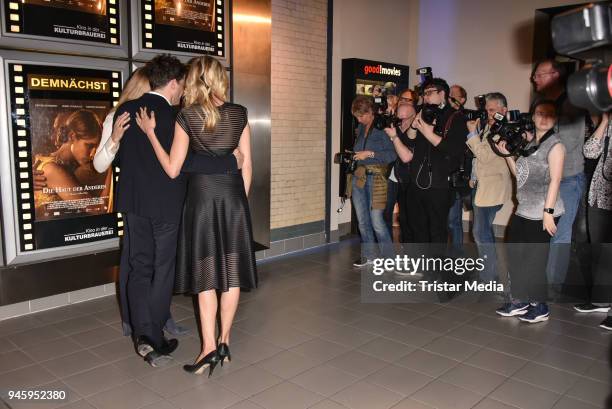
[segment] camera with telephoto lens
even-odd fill
[[[355,170],[358,162],[353,159],[355,152],[346,150],[347,151],[336,153],[334,156],[334,164],[342,164],[346,165],[346,173],[353,173]]]
[[[394,114],[387,113],[388,105],[386,96],[374,97],[374,118],[373,125],[376,129],[383,130],[388,127],[399,126],[401,120],[397,118]]]
[[[534,126],[528,113],[521,113],[517,110],[514,110],[505,115],[498,113],[494,114],[494,123],[490,129],[490,135],[494,136],[498,135],[498,139],[488,138],[491,147],[496,154],[503,157],[514,156],[524,149],[528,142],[524,137],[525,132],[533,132]],[[505,141],[508,154],[504,154],[500,152],[496,144],[500,141]]]

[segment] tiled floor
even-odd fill
[[[197,356],[199,345],[190,297],[174,297],[173,316],[194,331],[181,339],[173,365],[153,370],[135,355],[128,339],[121,335],[118,308],[112,297],[0,322],[0,388],[56,388],[69,390],[69,401],[30,404],[10,402],[11,408],[38,408],[159,409],[182,408],[282,409],[303,408],[328,409],[423,409],[430,408],[525,409],[584,409],[612,407],[611,335],[596,327],[602,316],[576,314],[566,305],[554,305],[551,321],[532,326],[494,316],[494,304],[456,302],[446,303],[360,304],[360,274],[350,266],[360,248],[349,244],[341,244],[260,265],[261,288],[243,295],[231,343],[233,362],[217,369],[212,377],[187,375],[180,366]]]

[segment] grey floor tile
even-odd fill
[[[588,369],[584,375],[586,377],[597,380],[601,382],[612,384],[612,368],[608,362],[600,361],[595,361],[593,365]]]
[[[479,328],[467,325],[464,325],[449,332],[447,335],[448,336],[470,343],[481,346],[486,346],[494,342],[500,335],[496,333]]]
[[[378,335],[384,335],[398,329],[398,328],[402,328],[402,325],[396,322],[381,318],[381,317],[370,315],[362,318],[349,324],[349,325],[358,329]]]
[[[136,409],[162,400],[160,396],[135,381],[134,381],[97,394],[86,399],[98,409]]]
[[[118,308],[113,308],[111,309],[105,310],[92,314],[92,316],[101,321],[107,324],[116,323],[121,321],[121,317],[120,312]]]
[[[37,386],[36,388],[30,388],[33,390],[56,391],[64,393],[64,398],[60,400],[13,400],[9,401],[11,409],[53,409],[67,405],[78,401],[83,398],[80,396],[64,383],[60,381],[52,381],[52,382]]]
[[[155,373],[156,369],[147,364],[143,359],[135,353],[132,353],[129,357],[121,359],[112,363],[114,365],[127,374],[132,377],[137,379]]]
[[[360,330],[359,329],[347,326],[337,326],[330,331],[325,332],[320,335],[320,338],[343,345],[349,348],[356,348],[370,341],[376,337],[374,334]]]
[[[86,348],[91,348],[124,337],[120,331],[120,325],[115,328],[107,325],[100,327],[94,329],[77,333],[70,336],[74,341]]]
[[[566,396],[580,400],[598,406],[605,407],[607,399],[611,400],[607,402],[612,404],[612,388],[610,384],[600,382],[586,378],[580,378],[566,394]]]
[[[385,409],[390,408],[399,402],[403,396],[376,385],[371,384],[367,382],[362,381],[354,384],[332,396],[332,400],[336,401],[352,409]]]
[[[408,396],[415,392],[435,379],[431,377],[400,366],[391,365],[382,369],[371,375],[367,376],[365,380],[370,383],[389,389],[401,395]]]
[[[417,327],[422,328],[435,333],[444,334],[449,332],[458,327],[462,325],[462,324],[449,319],[444,319],[436,318],[432,315],[428,315],[411,322],[410,325]]]
[[[490,398],[486,398],[481,401],[475,406],[474,405],[474,409],[516,409],[516,406],[512,406],[496,400]]]
[[[327,365],[334,367],[361,378],[378,370],[388,365],[387,362],[369,355],[356,351],[350,351],[327,362]]]
[[[67,405],[63,406],[61,406],[61,409],[95,409],[95,407],[93,406],[85,400],[83,399]]]
[[[466,409],[471,408],[484,397],[475,393],[444,382],[440,380],[435,380],[417,392],[410,396],[411,399],[421,402],[439,409]]]
[[[71,335],[77,333],[94,329],[105,325],[105,323],[101,321],[90,315],[86,315],[58,322],[54,324],[55,328],[61,332],[66,335]]]
[[[482,348],[478,346],[471,344],[449,337],[441,337],[434,340],[430,343],[422,347],[422,349],[459,361],[464,361]]]
[[[12,318],[0,321],[0,336],[2,337],[19,332],[22,332],[31,329],[44,326],[46,323],[37,318],[32,315],[28,315],[22,317]]]
[[[532,360],[533,361],[559,369],[582,375],[588,371],[588,369],[592,367],[595,362],[595,360],[582,356],[574,354],[554,348],[546,348]]]
[[[205,383],[167,400],[176,407],[182,409],[223,409],[231,406],[243,400],[240,396],[212,381]]]
[[[185,372],[180,364],[166,368],[159,368],[152,374],[138,379],[137,381],[166,399],[201,385],[209,380],[207,369],[203,375],[196,375]],[[218,375],[214,371],[213,376]]]
[[[45,326],[39,327],[16,333],[8,336],[9,339],[16,345],[21,348],[60,338],[65,335],[54,327],[54,325],[47,325]]]
[[[258,339],[254,339],[247,342],[232,343],[231,349],[232,357],[235,356],[241,360],[250,363],[254,363],[271,357],[283,351],[283,349],[266,341]]]
[[[140,409],[176,409],[176,407],[167,401],[163,400],[146,406]]]
[[[113,362],[130,356],[134,354],[134,347],[130,337],[123,337],[113,341],[100,345],[94,347],[89,350],[91,352],[105,360],[107,362]]]
[[[553,409],[597,409],[606,408],[610,406],[595,406],[588,403],[570,397],[564,396],[556,403]]]
[[[291,348],[314,338],[314,335],[309,334],[298,329],[290,327],[287,325],[279,325],[272,329],[259,334],[259,338],[279,347],[285,349]]]
[[[310,407],[325,398],[323,396],[307,390],[297,385],[290,382],[283,382],[253,396],[248,399],[268,409],[305,409]]]
[[[13,351],[19,348],[11,341],[7,337],[3,337],[1,338],[0,339],[0,354],[4,354],[6,352]]]
[[[11,351],[0,354],[0,373],[4,373],[27,366],[34,364],[34,360],[30,358],[27,354],[19,350],[14,350],[16,351]]]
[[[501,336],[494,341],[488,344],[487,348],[525,359],[530,360],[536,357],[544,348],[542,345],[507,336]]]
[[[392,363],[396,361],[400,358],[412,352],[417,349],[417,347],[398,342],[393,340],[382,337],[378,337],[356,349],[359,351],[365,353]]]
[[[467,364],[487,370],[506,376],[511,376],[526,364],[528,361],[523,359],[485,348],[473,355],[464,362]]]
[[[262,409],[262,407],[253,402],[248,400],[244,400],[228,408],[229,409]]]
[[[531,361],[511,377],[520,381],[521,381],[561,394],[566,393],[580,378],[578,375],[564,371],[540,364]]]
[[[289,379],[317,365],[312,360],[302,355],[289,351],[284,351],[266,360],[261,361],[255,365],[264,369],[274,374],[275,375],[285,379]]]
[[[106,362],[101,358],[86,350],[82,350],[72,354],[46,361],[41,364],[51,372],[60,378],[68,377],[77,373],[86,371],[102,365]]]
[[[503,384],[488,396],[491,398],[523,409],[543,409],[552,408],[556,402],[560,399],[561,395],[550,391],[545,390],[517,380],[510,379]]]
[[[333,342],[317,338],[316,338],[290,349],[291,352],[294,352],[304,356],[312,360],[316,364],[320,364],[327,361],[348,351],[351,348]]]
[[[346,406],[340,404],[334,401],[328,399],[321,401],[310,408],[313,409],[346,409]]]
[[[396,364],[432,377],[438,377],[453,367],[459,364],[459,362],[445,357],[422,350],[417,350],[399,359]]]
[[[410,398],[406,398],[398,403],[398,404],[392,407],[391,409],[436,409],[431,406],[425,404],[421,402],[414,400]]]
[[[336,393],[358,381],[358,377],[345,372],[339,369],[326,365],[322,365],[311,369],[291,379],[291,382],[301,386],[306,389],[328,397]]]
[[[62,380],[80,395],[86,397],[115,387],[129,382],[132,378],[111,364],[109,364],[66,378]]]
[[[55,340],[43,342],[28,346],[23,348],[24,352],[38,362],[41,362],[67,355],[85,349],[68,337],[64,337]]]
[[[443,381],[477,393],[481,395],[486,396],[500,385],[508,379],[506,377],[486,370],[463,364],[460,364],[442,375],[439,379]]]
[[[278,377],[267,371],[255,366],[249,366],[215,379],[219,384],[244,398],[248,398],[262,391],[282,382],[282,378]]]
[[[54,375],[45,368],[38,364],[34,364],[29,366],[12,371],[0,374],[0,385],[4,388],[8,389],[15,388],[23,388],[25,385],[29,387],[34,387],[51,382],[57,379],[55,375]]]
[[[406,325],[402,327],[392,331],[384,336],[395,341],[418,347],[421,347],[429,343],[441,335],[440,334],[421,328],[410,325]]]
[[[609,351],[609,345],[605,345],[563,335],[559,335],[551,345],[551,346],[565,351],[595,359],[605,360]]]

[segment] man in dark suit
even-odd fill
[[[164,365],[172,359],[169,354],[179,345],[176,339],[166,339],[163,334],[164,323],[168,320],[175,275],[175,263],[178,228],[185,195],[186,181],[183,177],[172,179],[168,177],[159,163],[148,140],[139,127],[133,126],[125,131],[117,156],[121,170],[118,186],[116,211],[123,213],[129,242],[121,251],[129,251],[129,261],[130,269],[127,287],[128,306],[136,350],[151,365],[155,367]],[[183,92],[187,67],[171,55],[160,55],[147,63],[145,68],[152,90],[136,100],[127,102],[118,108],[114,118],[128,111],[131,117],[142,107],[155,112],[157,120],[156,131],[162,145],[169,152],[173,141],[176,112],[174,105],[178,105]],[[217,158],[196,156],[185,165],[198,172],[212,173],[237,170],[237,161],[233,155]]]

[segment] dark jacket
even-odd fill
[[[140,216],[154,218],[169,223],[179,223],[185,195],[186,181],[184,174],[174,179],[168,177],[159,162],[147,137],[135,123],[135,115],[142,106],[155,112],[156,124],[155,132],[161,144],[168,153],[173,141],[176,115],[177,111],[161,96],[148,93],[138,99],[124,103],[116,112],[115,118],[126,112],[130,113],[132,126],[127,129],[122,139],[117,158],[120,169],[115,212],[134,213]],[[233,155],[216,158],[199,155],[192,155],[185,165],[190,172],[207,173],[222,173],[236,171],[237,167]]]
[[[418,131],[415,140],[410,140],[409,147],[413,149],[414,155],[410,165],[411,180],[421,189],[431,188],[448,189],[449,185],[448,179],[451,172],[458,170],[463,160],[466,139],[468,131],[464,117],[460,113],[455,115],[449,125],[446,136],[440,135],[444,139],[435,147]],[[447,104],[444,109],[435,128],[442,135],[446,123],[455,110]]]

